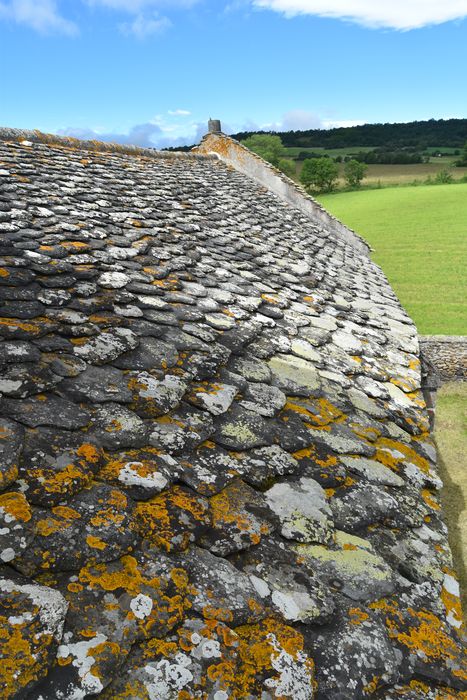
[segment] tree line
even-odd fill
[[[467,140],[467,119],[458,119],[436,120],[432,119],[427,121],[416,121],[408,123],[394,123],[366,124],[358,126],[333,128],[328,130],[316,129],[301,131],[273,132],[242,132],[235,134],[233,138],[242,141],[254,134],[273,134],[279,136],[285,147],[298,147],[307,148],[322,147],[327,149],[357,147],[380,147],[384,145],[387,149],[395,151],[405,147],[411,147],[421,152],[428,148],[441,146],[456,148],[462,148]]]

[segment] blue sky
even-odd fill
[[[464,88],[467,56],[467,0],[309,0],[0,0],[0,125],[20,127],[148,145],[164,146],[199,140],[209,117],[222,119],[225,130],[235,131],[248,128],[301,129],[351,123],[458,117],[467,117],[467,93]]]

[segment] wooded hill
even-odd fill
[[[458,119],[436,120],[432,119],[427,121],[417,121],[406,123],[365,124],[360,126],[335,128],[327,130],[317,129],[302,131],[272,132],[242,132],[232,135],[236,140],[243,140],[255,133],[274,133],[280,136],[284,147],[295,147],[308,148],[319,147],[329,149],[355,147],[383,147],[392,149],[409,148],[420,151],[433,147],[462,148],[467,141],[467,119]]]

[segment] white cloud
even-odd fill
[[[177,109],[175,110],[170,110],[169,109],[168,114],[172,116],[190,116],[191,112],[187,110],[181,109]]]
[[[270,9],[284,14],[289,17],[306,14],[348,20],[372,28],[390,28],[398,30],[409,30],[462,18],[467,17],[467,0],[408,0],[394,0],[390,1],[380,0],[333,0],[253,0],[253,5],[259,8]]]
[[[166,124],[157,123],[151,121],[131,127],[127,133],[113,132],[92,128],[69,128],[58,130],[57,134],[88,140],[95,140],[113,143],[160,149],[170,147],[174,147],[197,144],[207,132],[207,122],[194,122],[184,127],[189,133],[178,135],[169,135],[177,128]]]
[[[304,130],[320,128],[323,126],[322,121],[315,113],[298,109],[296,110],[292,110],[283,115],[281,128],[286,131],[299,130]]]
[[[0,2],[0,19],[6,19],[27,26],[40,33],[45,34],[57,33],[71,36],[78,34],[78,28],[73,22],[66,19],[59,14],[55,0],[12,0],[8,3]]]
[[[137,14],[131,22],[126,22],[119,25],[122,32],[127,35],[132,35],[139,39],[144,39],[152,35],[160,34],[172,26],[172,22],[169,18],[155,14],[148,16],[141,14]]]
[[[364,120],[323,120],[323,126],[325,129],[342,128],[347,128],[362,125],[368,123]]]

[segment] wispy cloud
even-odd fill
[[[178,136],[168,135],[173,129],[168,125],[163,125],[151,121],[133,126],[127,133],[117,132],[106,132],[91,128],[77,128],[71,127],[57,131],[58,135],[72,136],[80,139],[93,140],[158,149],[170,147],[175,147],[195,144],[199,142],[207,130],[207,123],[193,122],[187,128],[190,133]]]
[[[254,7],[277,11],[288,17],[299,15],[314,15],[351,21],[370,28],[388,28],[405,31],[410,30],[463,18],[467,16],[467,0],[408,0],[393,0],[389,3],[382,0],[329,0],[251,0]]]
[[[70,36],[76,35],[79,31],[76,24],[62,16],[58,10],[57,3],[53,0],[10,0],[10,2],[0,2],[0,20],[5,20],[26,26],[42,34],[64,34]]]
[[[138,39],[144,39],[152,35],[161,34],[172,26],[172,22],[168,17],[160,16],[156,13],[154,13],[148,16],[140,13],[129,22],[125,22],[118,25],[123,34],[135,36]]]
[[[169,109],[168,114],[172,116],[190,116],[191,112],[187,110],[181,109],[177,109],[175,110],[170,110]]]
[[[129,21],[121,22],[118,27],[123,34],[142,40],[152,36],[161,34],[172,26],[172,22],[170,18],[158,11],[164,9],[170,10],[185,9],[191,8],[201,0],[83,0],[89,5],[95,7],[100,7],[130,15]]]
[[[275,131],[279,132],[288,131],[302,131],[314,129],[328,129],[340,127],[347,127],[365,124],[365,120],[358,119],[350,120],[344,120],[324,118],[315,112],[301,109],[296,109],[286,112],[279,121],[258,124],[252,120],[246,120],[242,126],[233,130],[228,131],[224,128],[225,133],[237,133],[247,131]]]

